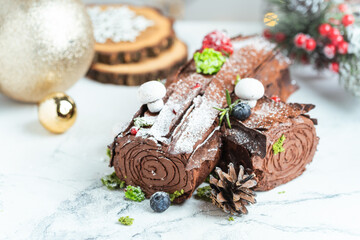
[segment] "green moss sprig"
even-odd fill
[[[106,186],[109,190],[112,190],[121,189],[125,187],[125,182],[119,179],[114,171],[112,174],[108,175],[104,176],[106,177],[101,178],[101,181],[105,187]]]
[[[283,135],[278,139],[279,140],[274,143],[272,148],[274,152],[274,155],[278,155],[277,154],[285,151],[284,146],[283,148],[283,144],[286,139],[284,135]]]
[[[200,200],[204,200],[205,201],[210,202],[212,201],[210,197],[211,195],[211,190],[212,190],[210,186],[204,186],[206,187],[202,187],[197,189],[197,193],[195,194],[195,198]]]
[[[133,224],[134,219],[129,217],[130,216],[125,216],[127,217],[121,217],[118,219],[118,223],[119,222],[124,225],[127,225],[128,226]]]
[[[111,150],[108,148],[107,147],[106,154],[109,158],[113,157],[110,155],[112,155]]]
[[[154,120],[151,120],[147,117],[138,117],[134,119],[134,126],[140,128],[146,127],[150,127],[154,124]]]
[[[171,201],[172,203],[175,199],[176,198],[177,198],[183,195],[184,194],[184,190],[182,189],[179,191],[176,190],[174,193],[170,194],[169,195]]]
[[[129,185],[125,190],[125,198],[135,201],[140,202],[144,200],[145,200],[145,195],[142,191],[140,187],[136,187]]]
[[[219,126],[221,126],[224,118],[225,117],[229,128],[231,129],[230,116],[232,112],[234,107],[241,101],[240,99],[236,100],[233,104],[231,101],[231,97],[228,90],[226,90],[226,99],[228,107],[223,109],[224,108],[220,108],[214,107],[214,109],[220,111],[219,117],[220,116]]]
[[[196,52],[194,55],[194,59],[196,67],[196,71],[199,73],[209,74],[209,75],[217,73],[221,68],[224,63],[225,63],[226,59],[222,54],[222,53],[211,48],[206,48],[201,52]]]

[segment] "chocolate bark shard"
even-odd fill
[[[251,117],[243,122],[233,119],[232,120],[233,129],[229,130],[227,128],[224,132],[224,144],[221,167],[225,170],[228,163],[233,162],[237,167],[240,163],[245,166],[250,170],[255,173],[258,184],[255,190],[269,190],[279,185],[287,182],[302,174],[305,169],[307,164],[311,162],[315,153],[318,142],[318,138],[315,131],[314,122],[304,115],[316,106],[309,104],[288,104],[281,102],[277,103],[265,97],[258,101],[257,106],[253,109]],[[273,152],[273,145],[283,134],[285,137],[283,147],[286,151],[276,154]],[[260,149],[260,151],[254,151],[254,149]]]
[[[196,187],[201,184],[218,163],[220,159],[222,144],[221,132],[218,126],[218,112],[212,107],[226,107],[225,94],[226,88],[232,93],[237,74],[242,78],[254,76],[261,68],[261,76],[267,75],[266,64],[271,59],[278,61],[274,58],[273,45],[259,37],[239,39],[234,42],[235,50],[217,74],[210,76],[196,73],[194,62],[190,61],[177,75],[176,79],[169,85],[164,107],[157,117],[153,126],[146,129],[140,129],[136,136],[130,135],[129,130],[131,126],[117,137],[112,145],[113,155],[111,162],[119,178],[123,180],[128,184],[140,186],[149,198],[155,191],[163,191],[171,193],[183,189],[185,194],[175,201],[180,202],[191,196]],[[265,152],[265,145],[254,146],[254,151],[263,156]],[[148,114],[144,105],[135,117],[142,116]],[[270,82],[277,81],[281,74],[267,80]],[[265,138],[260,133],[258,138]],[[201,87],[194,88],[197,83]],[[252,130],[248,132],[255,134]]]

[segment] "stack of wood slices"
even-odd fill
[[[93,5],[88,7],[88,11],[93,23],[95,40],[96,40],[94,61],[88,73],[88,77],[99,82],[133,86],[138,85],[150,80],[164,78],[176,72],[177,69],[187,61],[187,46],[176,37],[173,30],[172,20],[162,15],[158,10],[148,7],[140,7],[121,5]]]

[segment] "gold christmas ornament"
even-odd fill
[[[37,102],[52,92],[65,91],[86,73],[93,58],[93,47],[94,43],[92,26],[84,6],[80,0],[8,0],[1,1],[0,14],[0,92],[16,100],[28,102]]]
[[[277,24],[279,20],[278,15],[274,14],[276,13],[268,12],[270,13],[266,13],[264,17],[264,21],[265,25],[270,26],[268,27],[273,27]]]
[[[77,115],[77,109],[74,100],[70,97],[64,93],[58,92],[47,96],[39,103],[38,108],[38,114],[40,123],[49,131],[57,134],[62,133],[68,130],[75,122]]]

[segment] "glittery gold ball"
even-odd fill
[[[66,90],[85,74],[92,60],[94,42],[91,22],[84,6],[80,0],[1,0],[0,16],[0,92],[16,100],[28,102],[37,102],[52,92],[61,92]]]
[[[49,95],[44,98],[39,104],[38,113],[40,123],[49,131],[55,133],[62,133],[68,130],[75,122],[77,115],[77,109],[75,103],[72,98],[64,93],[58,92]]]

